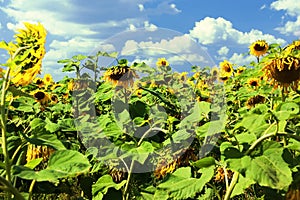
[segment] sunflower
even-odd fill
[[[39,102],[41,105],[46,106],[47,106],[48,103],[50,99],[48,94],[46,92],[39,90],[34,92],[33,91],[33,96],[37,102]]]
[[[50,97],[52,103],[55,104],[58,102],[58,98],[57,95],[51,95],[51,99]]]
[[[218,167],[217,172],[215,176],[215,179],[213,179],[217,182],[224,182],[226,178],[229,180],[232,178],[233,174],[233,172],[232,171],[228,169],[229,170],[222,168],[224,167]]]
[[[250,48],[250,54],[256,56],[259,60],[259,57],[267,53],[267,52],[269,48],[269,47],[268,43],[264,40],[257,40],[257,41],[252,43],[249,48]]]
[[[33,82],[40,88],[42,88],[44,85],[43,79],[39,78],[35,78]]]
[[[51,75],[52,74],[45,74],[43,79],[43,83],[44,82],[46,86],[48,86],[54,83],[53,79]]]
[[[228,62],[230,61],[225,60],[224,61],[220,63],[220,72],[223,76],[227,76],[230,77],[233,73],[234,69],[233,71],[233,67],[232,63]]]
[[[295,50],[300,50],[300,40],[296,41],[293,41],[293,43],[288,45],[285,49],[285,50],[287,53],[291,53]]]
[[[246,105],[249,109],[256,106],[257,104],[261,104],[265,103],[265,97],[260,95],[255,95],[257,96],[252,97],[247,100]]]
[[[32,160],[39,158],[43,158],[43,161],[47,161],[51,154],[54,153],[55,150],[53,148],[46,146],[40,146],[32,144],[29,144],[27,148],[26,159],[27,163]]]
[[[135,71],[128,66],[123,66],[117,65],[119,66],[114,66],[106,70],[106,71],[103,76],[103,79],[106,81],[110,82],[115,86],[120,86],[126,88],[130,87],[128,86],[133,86],[134,82],[134,78],[138,78],[137,73],[136,75]]]
[[[259,85],[259,79],[255,78],[251,78],[250,80],[249,78],[248,85],[254,87],[258,87]]]
[[[161,66],[165,67],[169,66],[169,65],[168,61],[164,58],[159,58],[157,62],[156,63],[157,68],[158,67],[163,67]]]
[[[166,175],[175,171],[177,167],[177,160],[173,160],[172,162],[168,163],[165,162],[167,161],[162,161],[159,163],[158,164],[154,172],[154,176],[158,179],[165,177]]]
[[[24,23],[26,29],[21,29],[17,31],[20,33],[15,35],[16,39],[16,44],[10,44],[10,48],[6,48],[9,52],[10,55],[14,55],[13,60],[9,58],[10,64],[10,77],[12,77],[11,81],[16,85],[25,86],[32,82],[32,81],[41,70],[42,60],[45,54],[45,47],[44,47],[46,40],[46,31],[44,27],[39,23],[36,25],[28,23]]]
[[[0,66],[0,78],[3,78],[4,72],[4,71]]]
[[[239,66],[237,69],[237,75],[239,75],[243,73],[246,69],[247,68],[243,66]]]
[[[219,80],[225,83],[226,82],[229,80],[229,77],[224,75],[222,76],[221,77],[220,75]]]
[[[271,80],[271,85],[272,83],[276,89],[279,86],[283,88],[286,92],[288,87],[290,87],[294,90],[296,90],[298,86],[298,82],[300,78],[300,59],[297,58],[289,55],[284,55],[281,57],[272,59],[265,62],[262,70],[266,73],[265,74],[267,80]]]

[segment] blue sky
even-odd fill
[[[57,60],[68,58],[79,53],[89,55],[98,50],[109,51],[119,51],[121,55],[126,56],[134,61],[145,61],[152,65],[158,57],[166,57],[171,63],[184,64],[183,60],[193,64],[203,64],[208,60],[207,65],[217,64],[226,59],[238,65],[242,65],[256,60],[253,56],[244,55],[248,50],[248,46],[253,42],[259,39],[264,39],[269,43],[277,43],[285,45],[300,38],[300,5],[299,0],[284,0],[268,1],[256,0],[248,1],[226,0],[211,0],[207,1],[197,0],[167,0],[163,1],[153,0],[49,0],[45,1],[37,0],[0,0],[0,40],[11,41],[15,30],[22,27],[22,22],[26,21],[33,22],[41,22],[48,31],[47,40],[47,52],[43,62],[43,73],[51,73],[55,77],[60,77],[62,65],[57,64]],[[0,51],[0,61],[5,62],[7,56],[4,51]],[[205,55],[206,50],[209,56]]]

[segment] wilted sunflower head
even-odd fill
[[[265,102],[265,97],[260,95],[255,95],[257,96],[254,96],[250,98],[247,100],[246,105],[249,109],[256,106],[257,104],[261,104]]]
[[[120,86],[126,88],[133,86],[134,82],[134,78],[138,78],[138,76],[135,71],[128,66],[123,66],[117,65],[119,66],[114,66],[106,70],[103,77],[104,80],[110,82],[114,85],[116,86]]]
[[[268,52],[269,47],[268,43],[264,40],[257,40],[257,41],[252,43],[249,48],[250,48],[250,54],[255,56],[258,57],[262,56],[262,55],[266,54],[267,50]]]
[[[230,61],[225,60],[224,61],[220,63],[220,74],[221,72],[222,76],[226,76],[230,77],[233,73],[234,69],[233,71],[233,67],[232,63],[228,62]]]
[[[290,87],[294,90],[296,90],[298,86],[298,82],[300,78],[300,59],[297,58],[289,55],[286,55],[266,61],[262,70],[265,72],[266,79],[268,79],[272,80],[271,82],[274,86],[276,89],[279,85],[280,86],[286,89]]]
[[[285,49],[285,50],[287,53],[291,53],[296,50],[300,50],[300,40],[296,41],[292,42],[294,43],[288,45]]]

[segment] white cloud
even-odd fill
[[[144,8],[143,4],[138,4],[138,7],[141,12],[144,11]]]
[[[298,37],[300,36],[300,31],[299,26],[300,28],[300,5],[298,0],[277,0],[271,4],[271,8],[272,8],[279,11],[279,10],[283,10],[286,11],[286,15],[289,15],[296,18],[296,20],[294,21],[287,21],[284,25],[283,27],[279,27],[274,30],[278,30],[282,34],[290,35],[291,34]],[[284,15],[283,18],[284,20]]]
[[[299,0],[278,0],[271,3],[271,8],[275,9],[276,10],[286,10],[287,14],[291,15],[292,16],[296,16],[300,15],[300,5]]]
[[[218,54],[221,56],[226,56],[228,54],[229,50],[229,48],[225,46],[221,47],[218,51]]]
[[[150,41],[144,41],[138,42],[134,40],[127,40],[123,48],[122,47],[121,55],[128,56],[138,56],[139,60],[148,58],[147,59],[151,58],[165,57],[171,64],[175,65],[180,65],[190,63],[194,65],[201,65],[203,64],[208,65],[213,62],[204,49],[203,49],[190,37],[186,34],[187,35],[176,36],[169,39],[162,39],[156,42]]]
[[[170,4],[170,8],[173,9],[174,12],[176,13],[180,13],[182,11],[178,9],[177,8],[175,4]]]
[[[300,36],[300,16],[298,16],[296,21],[287,21],[283,27],[280,27],[276,28],[280,33],[288,35],[291,34],[298,37]]]
[[[232,63],[238,65],[249,65],[249,63],[253,62],[251,61],[256,61],[256,57],[250,55],[246,55],[237,53],[234,53],[228,60]]]
[[[282,44],[286,43],[284,39],[276,38],[274,36],[269,34],[265,34],[259,30],[253,29],[249,32],[242,32],[234,28],[231,22],[221,17],[215,18],[207,17],[200,21],[195,23],[195,27],[190,31],[190,35],[196,39],[197,39],[200,44],[206,45],[216,43],[225,42],[225,41],[231,44],[242,45],[249,45],[253,42],[259,39],[263,39],[270,43],[277,43]]]

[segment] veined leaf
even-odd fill
[[[91,166],[87,158],[82,154],[76,151],[72,150],[58,150],[50,156],[47,168],[38,172],[24,166],[13,166],[13,173],[14,175],[27,180],[35,180],[39,182],[42,181],[52,181],[54,182],[61,178],[71,177],[75,177],[79,175],[88,171]]]

